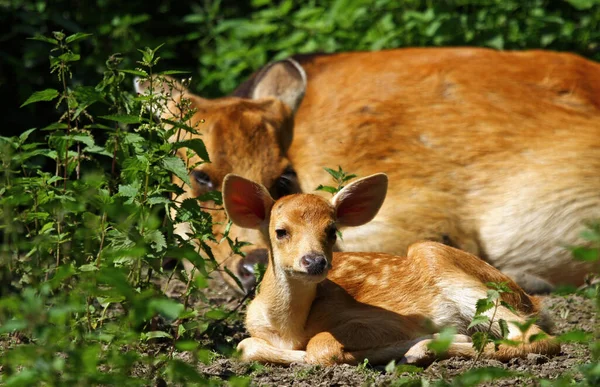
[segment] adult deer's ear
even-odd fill
[[[234,174],[228,174],[223,181],[222,192],[225,210],[232,222],[236,225],[243,228],[258,229],[263,225],[263,222],[268,221],[269,215],[274,202],[268,191],[264,186]]]
[[[388,179],[386,174],[378,173],[352,182],[337,193],[331,201],[336,210],[337,222],[342,226],[360,226],[372,220],[377,214],[384,201],[387,191]]]
[[[290,58],[269,64],[256,73],[233,92],[234,96],[253,99],[270,98],[268,97],[277,98],[290,108],[293,113],[297,111],[301,103],[305,93],[307,85],[306,73],[300,64]]]
[[[141,95],[147,95],[151,94],[161,96],[160,100],[152,109],[156,116],[160,117],[170,109],[170,105],[174,105],[174,103],[180,99],[182,94],[189,94],[188,90],[181,83],[170,77],[166,76],[159,77],[153,77],[152,82],[148,79],[143,80],[138,77],[134,77],[134,87],[136,92]]]

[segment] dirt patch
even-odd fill
[[[535,385],[538,378],[555,379],[559,377],[568,377],[575,382],[583,378],[578,366],[591,362],[590,350],[586,344],[563,344],[561,354],[551,358],[540,355],[531,355],[525,359],[514,359],[507,363],[489,360],[481,360],[473,367],[473,361],[455,358],[436,362],[424,370],[399,368],[389,374],[384,367],[354,366],[345,365],[329,367],[298,365],[286,367],[243,363],[236,360],[217,355],[209,364],[199,364],[197,369],[209,378],[224,380],[240,377],[250,380],[252,385],[287,386],[346,386],[369,385],[411,385],[411,379],[417,384],[419,379],[449,381],[473,368],[487,367],[510,371],[516,375],[482,385],[496,386]],[[551,295],[546,297],[544,302],[555,324],[554,333],[558,335],[569,331],[578,330],[593,333],[596,315],[593,300],[579,295]],[[239,314],[236,318],[227,320],[220,330],[221,337],[213,335],[209,338],[204,338],[203,344],[216,350],[223,349],[223,344],[229,347],[224,352],[229,353],[242,338],[247,337],[241,322],[244,313],[245,305],[238,307]],[[223,285],[222,281],[215,280],[207,294],[208,301],[213,305],[225,305],[229,308],[235,308],[239,302],[239,298],[234,292]],[[198,307],[203,308],[200,301]]]

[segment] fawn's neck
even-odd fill
[[[277,269],[271,260],[260,286],[260,292],[257,297],[264,303],[269,321],[273,329],[279,332],[283,336],[289,337],[294,340],[300,340],[303,335],[307,319],[311,309],[312,304],[315,298],[317,289],[317,283],[311,283],[292,278],[281,270]]]

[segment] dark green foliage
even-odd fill
[[[143,46],[156,47],[162,43],[160,68],[188,70],[195,77],[194,90],[205,96],[215,96],[230,92],[249,74],[270,60],[301,53],[351,51],[416,46],[481,46],[504,49],[544,48],[574,52],[600,60],[600,2],[596,0],[528,0],[456,0],[442,1],[420,0],[313,0],[302,2],[287,0],[211,0],[192,2],[168,0],[145,4],[107,0],[100,0],[93,4],[64,0],[12,0],[0,2],[0,22],[9,28],[1,35],[0,56],[0,93],[11,96],[3,105],[4,135],[18,134],[25,128],[42,127],[56,115],[50,104],[33,105],[21,110],[17,109],[33,92],[50,88],[59,89],[55,76],[48,73],[46,42],[26,39],[32,36],[48,36],[57,30],[71,36],[72,56],[82,56],[71,78],[74,84],[94,84],[100,81],[106,59],[119,52],[124,67],[134,73],[136,49]],[[82,40],[84,33],[92,33],[91,37]]]
[[[73,42],[88,38],[86,34],[67,35],[55,32],[52,37],[36,37],[51,47],[51,67],[63,86],[60,90],[47,90],[34,93],[23,105],[53,102],[62,113],[59,120],[38,131],[28,130],[16,137],[0,136],[2,179],[0,186],[0,260],[0,343],[1,382],[11,385],[31,385],[42,383],[53,385],[109,384],[146,385],[154,375],[173,381],[206,381],[193,367],[172,357],[174,350],[187,351],[197,360],[204,351],[191,340],[230,316],[230,312],[212,308],[203,317],[190,308],[189,295],[205,288],[208,271],[218,270],[208,248],[199,249],[175,235],[171,209],[176,208],[182,188],[171,183],[171,173],[187,181],[190,167],[174,154],[179,147],[189,147],[209,159],[201,139],[181,143],[168,141],[176,129],[156,120],[152,108],[157,105],[156,96],[133,96],[122,83],[128,81],[117,56],[109,59],[103,79],[96,87],[72,84],[70,76],[80,58],[70,49]],[[189,281],[182,300],[169,299],[153,285],[165,257],[186,258],[193,262],[201,274],[195,281]],[[185,220],[192,225],[192,237],[214,241],[211,215],[202,211],[196,199],[187,199],[175,213],[176,220]],[[153,76],[153,67],[158,61],[155,49],[145,49],[137,71]],[[165,350],[155,358],[145,355],[145,345],[165,344]],[[189,110],[178,118],[176,127],[195,133],[197,129],[187,126],[189,115],[195,113]],[[101,113],[96,119],[87,110],[99,104]],[[151,367],[154,371],[142,376],[137,370],[141,367]],[[53,173],[42,170],[43,164],[53,166]],[[34,142],[35,132],[44,142]]]

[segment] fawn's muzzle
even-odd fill
[[[311,275],[319,275],[323,273],[328,264],[327,260],[323,254],[315,253],[311,253],[304,255],[301,259],[301,265],[305,268],[307,273]]]

